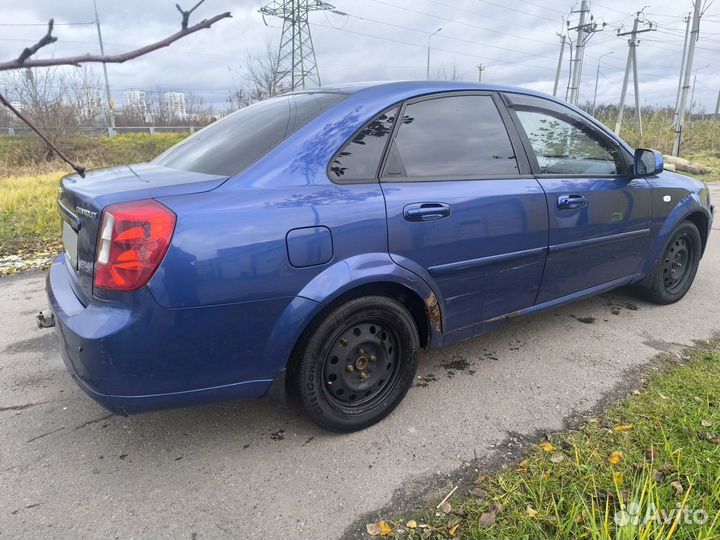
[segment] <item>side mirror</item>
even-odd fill
[[[635,150],[634,159],[634,176],[641,177],[652,176],[663,172],[664,168],[664,162],[662,154],[657,151],[649,149],[640,148]]]

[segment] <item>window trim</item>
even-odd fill
[[[341,144],[337,151],[333,154],[326,167],[326,175],[332,183],[342,185],[379,183],[381,170],[388,147],[396,128],[397,120],[400,116],[403,106],[403,101],[400,100],[376,113]],[[336,159],[339,155],[357,136],[361,132],[369,126],[377,117],[390,111],[395,108],[398,110],[396,119],[380,153],[380,156],[377,164],[375,176],[371,178],[363,179],[344,179],[336,177],[332,172],[331,168]]]
[[[606,178],[611,179],[633,179],[632,167],[628,159],[627,150],[614,139],[596,125],[566,105],[543,97],[529,94],[522,94],[518,92],[502,92],[502,99],[525,149],[534,177],[546,179],[554,178],[561,179],[567,178],[588,179]],[[613,174],[543,173],[540,169],[536,154],[520,120],[516,113],[512,100],[513,94],[538,100],[549,103],[578,116],[598,139],[606,142],[608,146],[614,148],[618,151],[623,167],[623,171]],[[553,111],[551,109],[538,106],[531,106],[521,105],[522,110],[541,113],[561,120],[571,124],[577,122],[571,115]]]
[[[523,179],[530,179],[534,178],[523,144],[508,112],[498,93],[491,91],[460,90],[439,92],[409,98],[404,101],[397,117],[402,119],[408,105],[430,100],[461,96],[490,96],[497,110],[513,151],[519,171],[515,173],[495,173],[475,175],[447,176],[433,176],[415,177],[403,176],[383,177],[391,148],[395,141],[402,122],[395,122],[389,139],[386,144],[379,171],[379,183],[439,182],[460,181],[471,181]]]

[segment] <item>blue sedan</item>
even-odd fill
[[[225,400],[293,393],[312,420],[330,431],[353,431],[376,423],[398,406],[414,380],[420,349],[450,345],[486,332],[512,319],[630,284],[651,301],[666,305],[680,300],[691,286],[708,239],[713,212],[707,187],[700,182],[663,169],[662,155],[647,149],[634,150],[587,114],[556,99],[523,89],[453,82],[406,82],[335,87],[283,95],[249,106],[205,128],[148,163],[99,170],[63,178],[59,196],[64,250],[49,269],[47,288],[66,365],[82,389],[108,409],[121,414]]]

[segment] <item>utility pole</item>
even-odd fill
[[[559,82],[561,71],[563,58],[566,42],[566,35],[564,31],[559,35],[561,39],[561,46],[558,61],[556,72],[553,92],[553,96],[557,96],[558,86],[559,88]]]
[[[322,0],[275,0],[259,9],[264,19],[266,15],[280,17],[283,21],[283,25],[277,61],[276,87],[289,90],[304,89],[311,83],[317,86],[322,86],[316,60],[309,24],[309,12],[314,11],[331,10],[335,7]]]
[[[478,67],[478,82],[482,82],[482,76],[484,69],[485,69],[483,64],[480,64],[476,67]]]
[[[684,74],[687,53],[690,28],[692,18],[690,13],[687,14],[689,15],[685,18],[686,26],[680,72],[677,89],[675,107],[674,105],[673,125],[677,127],[679,107],[680,98],[682,85]]]
[[[692,86],[690,102],[689,107],[689,113],[691,118],[694,110],[694,97],[697,80],[697,73],[703,69],[707,68],[711,66],[711,64],[708,64],[696,69],[694,73]]]
[[[678,107],[678,114],[675,132],[675,138],[672,153],[675,156],[679,156],[683,129],[687,95],[687,91],[690,84],[690,78],[696,43],[699,37],[699,30],[701,15],[701,0],[695,0],[691,34],[689,42],[685,70],[683,76],[683,85]]]
[[[613,52],[609,52],[602,55],[598,58],[597,68],[596,72],[595,83],[593,101],[591,115],[595,117],[597,98],[597,94],[599,78],[600,70],[600,64],[603,57],[608,55],[613,54]]]
[[[627,60],[615,127],[615,133],[619,136],[621,128],[625,101],[631,68],[632,68],[636,111],[641,140],[643,136],[642,121],[639,94],[639,88],[637,70],[637,54],[636,50],[639,43],[637,39],[637,34],[656,30],[656,26],[651,22],[647,22],[642,18],[643,10],[639,10],[636,14],[633,24],[633,29],[629,32],[622,32],[618,31],[617,37],[631,36],[628,41],[629,47]],[[641,22],[648,25],[645,29],[638,30],[638,26]]]
[[[569,103],[577,105],[579,98],[579,92],[581,80],[585,46],[595,33],[603,29],[598,30],[598,26],[590,12],[589,0],[582,0],[580,10],[572,13],[579,13],[579,21],[577,26],[567,30],[576,30],[577,34],[575,45],[575,57],[573,61],[571,81],[569,88]]]
[[[435,31],[431,33],[428,37],[427,44],[427,52],[426,75],[426,80],[430,80],[430,54],[431,50],[430,45],[431,38],[442,30],[442,26]]]
[[[108,133],[109,137],[113,137],[115,133],[115,120],[113,111],[111,94],[107,70],[107,66],[104,62],[102,65],[104,74],[106,99],[107,103],[107,111]],[[93,0],[94,10],[100,51],[101,55],[104,55],[104,48],[101,31],[100,21],[98,13],[96,0]]]
[[[719,117],[720,113],[720,91],[719,91],[714,115],[716,119]]]

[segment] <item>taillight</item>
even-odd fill
[[[122,291],[129,291],[137,289],[145,285],[156,271],[168,248],[173,234],[176,219],[175,214],[163,205],[153,200],[134,201],[110,206],[104,210],[99,230],[94,275],[94,285],[99,288]]]

